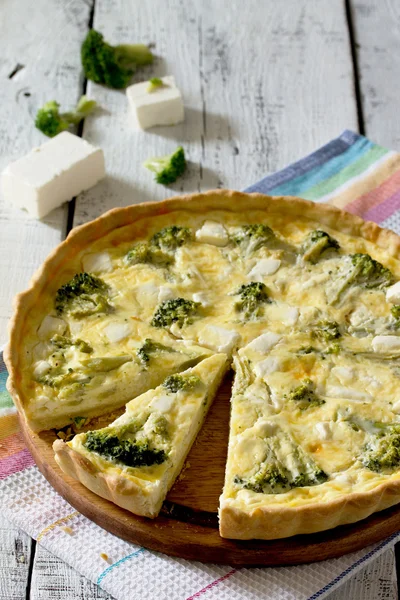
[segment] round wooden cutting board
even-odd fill
[[[329,559],[357,550],[387,537],[400,529],[400,507],[394,507],[373,515],[363,521],[316,534],[303,535],[274,541],[237,541],[224,539],[219,536],[217,511],[219,498],[223,485],[228,436],[229,414],[229,402],[231,381],[228,376],[215,400],[204,425],[188,456],[184,470],[168,495],[160,516],[153,520],[137,516],[99,497],[61,471],[54,459],[52,444],[56,436],[53,430],[35,434],[22,422],[22,427],[26,442],[40,470],[56,490],[77,510],[108,531],[126,540],[169,555],[206,562],[224,563],[236,566],[254,566],[291,565]]]

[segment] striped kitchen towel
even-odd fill
[[[76,511],[55,492],[39,472],[23,442],[12,401],[5,390],[6,373],[4,365],[0,360],[0,486],[0,503],[6,516],[47,548],[119,600],[154,599],[191,600],[195,598],[237,600],[256,600],[269,598],[291,600],[322,599],[329,595],[348,578],[400,539],[400,533],[371,547],[337,559],[298,567],[235,569],[225,565],[208,565],[168,557],[125,542],[106,532]],[[303,159],[253,185],[246,190],[275,195],[295,195],[318,202],[327,202],[390,228],[400,234],[400,154],[385,149],[353,132],[345,131],[342,135]]]

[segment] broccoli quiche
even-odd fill
[[[106,428],[77,434],[71,442],[54,441],[55,458],[62,469],[99,495],[139,515],[150,517],[157,516],[167,493],[181,470],[187,454],[199,430],[226,371],[228,357],[224,354],[215,354],[186,371],[168,376],[161,385],[131,400],[126,406],[125,413]]]
[[[81,433],[68,443],[56,442],[55,449],[58,463],[93,490],[136,513],[155,516],[186,455],[224,371],[225,355],[235,372],[231,403],[231,417],[225,483],[220,502],[220,530],[222,537],[271,539],[319,531],[355,521],[400,502],[400,240],[395,234],[335,208],[288,197],[277,198],[219,190],[186,197],[116,209],[73,231],[46,261],[33,280],[30,288],[18,297],[6,357],[10,375],[8,387],[29,426],[37,431],[66,425],[107,413],[126,405],[126,413],[105,429]],[[187,390],[164,391],[168,381],[180,380],[193,372],[203,382]],[[165,411],[154,410],[154,399],[160,395]]]

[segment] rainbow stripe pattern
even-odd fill
[[[62,544],[52,545],[51,540],[58,539],[61,525],[67,521],[73,523],[79,533],[96,527],[103,539],[115,538],[87,520],[60,499],[43,479],[43,519],[39,519],[34,528],[26,516],[30,509],[28,504],[21,507],[21,502],[15,504],[9,498],[24,497],[29,486],[37,485],[39,475],[30,454],[25,446],[19,429],[16,411],[5,387],[7,372],[0,352],[0,478],[3,482],[3,493],[10,518],[42,543],[47,542],[47,547],[119,599],[132,598],[129,589],[124,589],[121,580],[125,568],[127,581],[131,580],[132,561],[136,561],[137,575],[143,578],[143,589],[136,588],[138,598],[147,597],[148,578],[156,560],[164,561],[165,572],[180,571],[179,588],[169,589],[169,596],[181,600],[189,600],[200,597],[216,598],[217,588],[230,585],[236,592],[235,598],[253,598],[252,592],[245,582],[251,572],[259,577],[260,573],[282,573],[281,588],[279,588],[279,575],[274,575],[277,594],[288,589],[288,583],[280,569],[236,569],[220,566],[203,566],[158,555],[124,542],[119,542],[116,560],[106,567],[100,565],[87,573],[83,561],[79,561],[71,550],[85,543],[79,535]],[[270,195],[294,195],[317,202],[326,202],[400,233],[400,154],[386,149],[353,132],[346,130],[338,137],[302,159],[250,186],[246,191],[264,193]],[[339,585],[343,580],[400,538],[400,534],[396,534],[389,539],[365,550],[329,562],[329,577],[316,576],[319,566],[293,567],[284,571],[293,573],[293,581],[290,585],[295,586],[296,569],[301,569],[301,577],[306,577],[306,569],[311,568],[307,595],[304,591],[304,579],[296,598],[322,598]],[[186,575],[184,569],[196,572],[197,587],[188,585],[186,592],[182,582]],[[221,597],[229,597],[229,587],[225,591]],[[92,563],[98,565],[93,555]],[[68,547],[68,555],[62,552]],[[159,597],[163,587],[155,595]]]

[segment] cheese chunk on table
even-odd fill
[[[136,128],[147,129],[159,125],[174,125],[184,121],[184,107],[181,93],[175,83],[174,77],[170,76],[166,76],[161,78],[163,85],[154,89],[153,91],[149,91],[150,81],[138,83],[128,87],[126,91],[127,97],[132,110],[133,115]]]
[[[1,186],[4,199],[19,208],[26,210],[30,216],[40,219],[60,205],[93,186],[105,176],[105,168],[103,151],[93,146],[84,140],[68,132],[62,132],[44,144],[33,149],[30,153],[7,166],[2,175]]]

